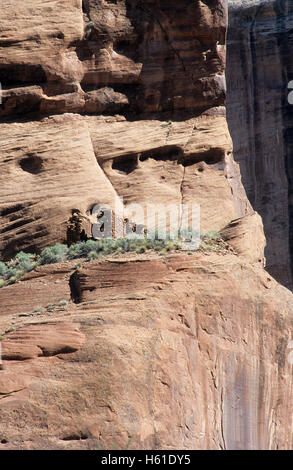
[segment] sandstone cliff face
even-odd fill
[[[205,2],[186,0],[179,5],[177,1],[132,1],[106,2],[69,0],[57,1],[52,5],[39,1],[34,3],[33,14],[30,2],[4,3],[4,21],[0,39],[0,79],[3,89],[1,138],[0,243],[2,257],[8,258],[21,249],[36,251],[47,245],[66,241],[67,225],[73,210],[79,210],[83,218],[85,232],[91,236],[91,211],[94,204],[104,203],[113,207],[116,196],[124,198],[125,207],[132,203],[179,204],[194,201],[201,205],[202,230],[219,231],[234,219],[250,213],[251,208],[242,186],[238,165],[234,162],[231,151],[232,146],[225,115],[225,54],[226,10],[223,1]]]
[[[225,112],[225,63],[226,1],[166,0],[93,1],[67,0],[47,2],[4,2],[2,30],[0,36],[0,80],[4,89],[1,110],[0,258],[8,259],[21,249],[37,252],[45,246],[66,241],[68,222],[74,209],[80,211],[86,233],[90,236],[94,204],[106,203],[113,207],[116,196],[122,196],[126,207],[133,202],[173,204],[196,202],[201,206],[201,231],[220,231],[232,248],[219,253],[173,254],[164,259],[158,255],[116,256],[96,262],[68,262],[41,267],[25,276],[23,280],[0,290],[0,322],[4,367],[0,372],[0,448],[13,449],[96,448],[99,440],[104,447],[125,446],[129,435],[133,435],[132,448],[177,449],[292,449],[292,367],[287,358],[292,325],[292,295],[262,269],[265,242],[261,220],[250,205],[242,185],[238,164],[234,162]]]
[[[3,116],[35,111],[51,114],[55,112],[104,112],[112,114],[121,111],[134,113],[197,109],[222,105],[225,97],[224,82],[224,68],[226,17],[222,0],[206,3],[198,1],[183,0],[179,5],[175,0],[121,1],[115,2],[88,0],[69,0],[46,3],[40,0],[24,2],[4,2],[0,57],[2,85],[5,89]]]
[[[292,192],[292,168],[293,154],[292,141],[293,107],[288,102],[288,82],[293,79],[292,49],[293,45],[293,5],[291,1],[267,0],[244,1],[229,0],[229,24],[227,46],[227,118],[234,146],[234,157],[240,164],[243,182],[249,199],[254,209],[262,215],[267,242],[266,256],[268,270],[277,280],[292,289],[293,219]]]
[[[0,302],[7,306],[0,314],[0,330],[13,326],[15,330],[6,334],[2,343],[5,370],[0,371],[0,434],[1,448],[36,449],[45,448],[68,449],[97,448],[99,440],[104,448],[125,447],[128,437],[132,434],[131,449],[292,449],[292,367],[288,360],[292,323],[292,294],[278,283],[262,269],[233,254],[197,253],[192,256],[181,254],[167,256],[165,261],[158,255],[115,256],[104,261],[86,263],[76,270],[69,262],[39,269],[20,283],[0,290]],[[72,294],[75,301],[60,307],[60,300],[70,300]],[[33,312],[36,305],[45,307],[43,312]],[[56,304],[49,312],[45,308],[47,303]]]

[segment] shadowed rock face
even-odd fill
[[[8,116],[38,111],[47,114],[69,112],[114,114],[122,111],[131,115],[178,110],[199,112],[203,109],[223,105],[225,97],[225,82],[224,77],[226,17],[222,0],[207,2],[184,0],[179,3],[175,0],[135,0],[114,2],[89,0],[73,0],[57,1],[53,8],[37,0],[32,14],[30,2],[12,2],[5,2],[3,16],[4,20],[2,36],[0,40],[0,73],[4,94],[3,106],[0,116]]]
[[[293,148],[292,144],[293,106],[288,104],[288,82],[293,79],[293,3],[289,1],[258,0],[246,2],[235,0],[229,0],[229,24],[227,46],[227,118],[234,146],[234,157],[240,164],[243,181],[248,197],[254,209],[262,215],[267,242],[266,256],[268,270],[280,282],[292,289],[293,223],[293,210],[292,201],[293,181],[292,174]]]

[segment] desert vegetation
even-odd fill
[[[0,262],[0,288],[14,283],[23,277],[27,273],[33,270],[38,266],[56,263],[67,260],[71,260],[83,258],[89,261],[95,260],[113,254],[122,254],[130,252],[141,254],[148,252],[157,252],[163,256],[170,252],[178,251],[183,249],[183,241],[180,237],[176,238],[169,236],[165,239],[159,239],[157,232],[150,238],[139,238],[135,237],[115,239],[109,238],[98,240],[89,240],[77,243],[70,246],[58,243],[52,246],[44,248],[39,255],[28,253],[21,251],[14,258],[7,262]],[[200,250],[222,251],[226,245],[218,232],[209,232],[201,236]]]

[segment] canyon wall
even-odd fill
[[[293,2],[289,0],[255,0],[251,1],[229,0],[229,23],[227,45],[227,118],[234,146],[234,157],[240,164],[242,179],[249,199],[253,207],[262,216],[267,242],[266,255],[268,271],[281,283],[292,289],[293,229],[293,175],[292,171],[293,151],[293,106],[288,104],[288,82],[293,79]]]
[[[131,449],[292,449],[293,378],[288,346],[292,331],[292,293],[280,285],[260,267],[230,252],[209,253],[197,251],[193,256],[186,254],[170,254],[164,259],[158,254],[112,256],[105,260],[84,263],[76,269],[76,261],[40,267],[18,284],[0,289],[0,331],[7,331],[2,342],[4,370],[0,371],[0,449],[98,449],[98,443],[105,449],[124,448],[131,435]],[[75,302],[70,301],[73,292]]]
[[[0,79],[3,90],[3,102],[1,106],[0,240],[2,258],[7,259],[20,250],[38,251],[45,246],[67,241],[67,227],[73,211],[79,211],[84,223],[82,229],[91,236],[91,211],[95,204],[107,204],[114,208],[115,197],[123,197],[125,207],[132,203],[175,204],[197,202],[201,207],[201,231],[219,231],[232,220],[252,212],[241,182],[240,174],[231,152],[232,146],[225,115],[225,39],[227,19],[225,2],[219,0],[208,2],[186,0],[182,2],[158,0],[106,2],[70,0],[45,3],[40,1],[28,2],[6,0],[3,4],[3,24],[0,39]]]
[[[39,267],[16,283],[0,288],[0,329],[3,363],[0,373],[0,449],[88,449],[125,447],[130,435],[132,449],[292,449],[292,367],[288,357],[292,330],[293,293],[277,283],[263,268],[264,240],[262,221],[252,207],[243,188],[238,164],[234,162],[225,108],[225,42],[227,23],[227,2],[223,0],[107,0],[51,0],[7,0],[3,2],[0,38],[0,80],[4,91],[0,112],[0,259],[9,260],[19,249],[38,253],[45,246],[68,241],[68,226],[73,212],[80,215],[83,233],[91,236],[92,206],[102,202],[114,207],[117,197],[122,197],[126,208],[132,203],[201,204],[201,231],[221,231],[225,248],[183,253],[118,254],[96,261],[77,260]]]

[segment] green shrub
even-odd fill
[[[57,243],[57,244],[51,247],[46,248],[42,251],[39,259],[39,263],[40,265],[56,263],[64,260],[68,249],[66,245],[64,245]]]
[[[25,253],[22,251],[16,255],[14,260],[14,264],[16,268],[17,268],[25,273],[30,272],[37,265],[34,261],[34,255]]]
[[[100,246],[101,251],[105,253],[109,253],[113,252],[114,249],[115,251],[117,244],[117,240],[109,238],[106,238],[101,241],[97,241],[98,245],[99,246]]]
[[[9,280],[14,277],[17,277],[17,272],[18,272],[16,268],[8,268],[6,274],[6,278]]]
[[[138,247],[135,249],[136,253],[141,254],[146,252],[146,250],[145,246],[142,246]]]
[[[67,253],[67,257],[69,260],[76,259],[81,257],[80,244],[75,244],[70,246]]]
[[[129,251],[130,241],[126,239],[121,239],[123,238],[116,240],[116,244],[117,250],[118,252],[123,253],[127,251]]]
[[[79,258],[85,258],[91,261],[110,254],[121,254],[129,252],[134,252],[138,254],[142,254],[149,250],[161,253],[164,257],[167,252],[175,251],[182,249],[183,240],[189,240],[194,237],[198,238],[199,233],[189,228],[181,233],[179,238],[178,233],[166,234],[166,239],[160,239],[160,232],[158,229],[149,231],[146,236],[142,238],[134,234],[128,238],[122,238],[116,239],[108,238],[97,240],[89,240],[71,245],[69,248],[65,245],[58,243],[55,245],[44,249],[39,257],[22,251],[15,256],[15,258],[6,263],[0,261],[0,288],[8,284],[14,283],[26,273],[36,268],[35,266],[56,263],[65,260],[71,260]],[[220,234],[221,233],[209,231],[201,236],[201,243],[200,248],[203,250],[210,250],[215,251],[222,250],[225,246]],[[82,263],[77,263],[74,268],[80,267]]]
[[[15,327],[10,327],[5,331],[4,335],[5,334],[15,331]]]
[[[72,244],[68,250],[67,257],[68,259],[72,259],[88,257],[89,253],[93,252],[94,253],[98,253],[102,251],[103,250],[102,241],[87,240],[86,242],[83,242],[73,245]]]
[[[40,313],[44,312],[44,308],[39,306],[40,307],[36,307],[34,310],[35,313]]]
[[[201,239],[219,239],[221,238],[221,234],[218,232],[209,231],[207,232],[202,235],[201,234]]]
[[[7,269],[7,268],[4,262],[0,262],[0,277],[4,277],[6,275]]]
[[[94,251],[90,251],[87,255],[87,259],[91,261],[96,259],[100,257],[99,256],[98,253]]]
[[[86,242],[81,244],[81,252],[84,258],[85,257],[90,253],[92,252],[94,253],[98,253],[103,250],[103,249],[102,245],[100,241],[88,240]]]
[[[17,275],[16,273],[17,278],[18,278],[22,277],[25,273],[25,271],[20,269],[18,269],[17,271]]]
[[[225,248],[225,244],[219,232],[215,232],[209,231],[201,236],[201,240],[200,249],[210,251],[217,251],[221,250]]]

